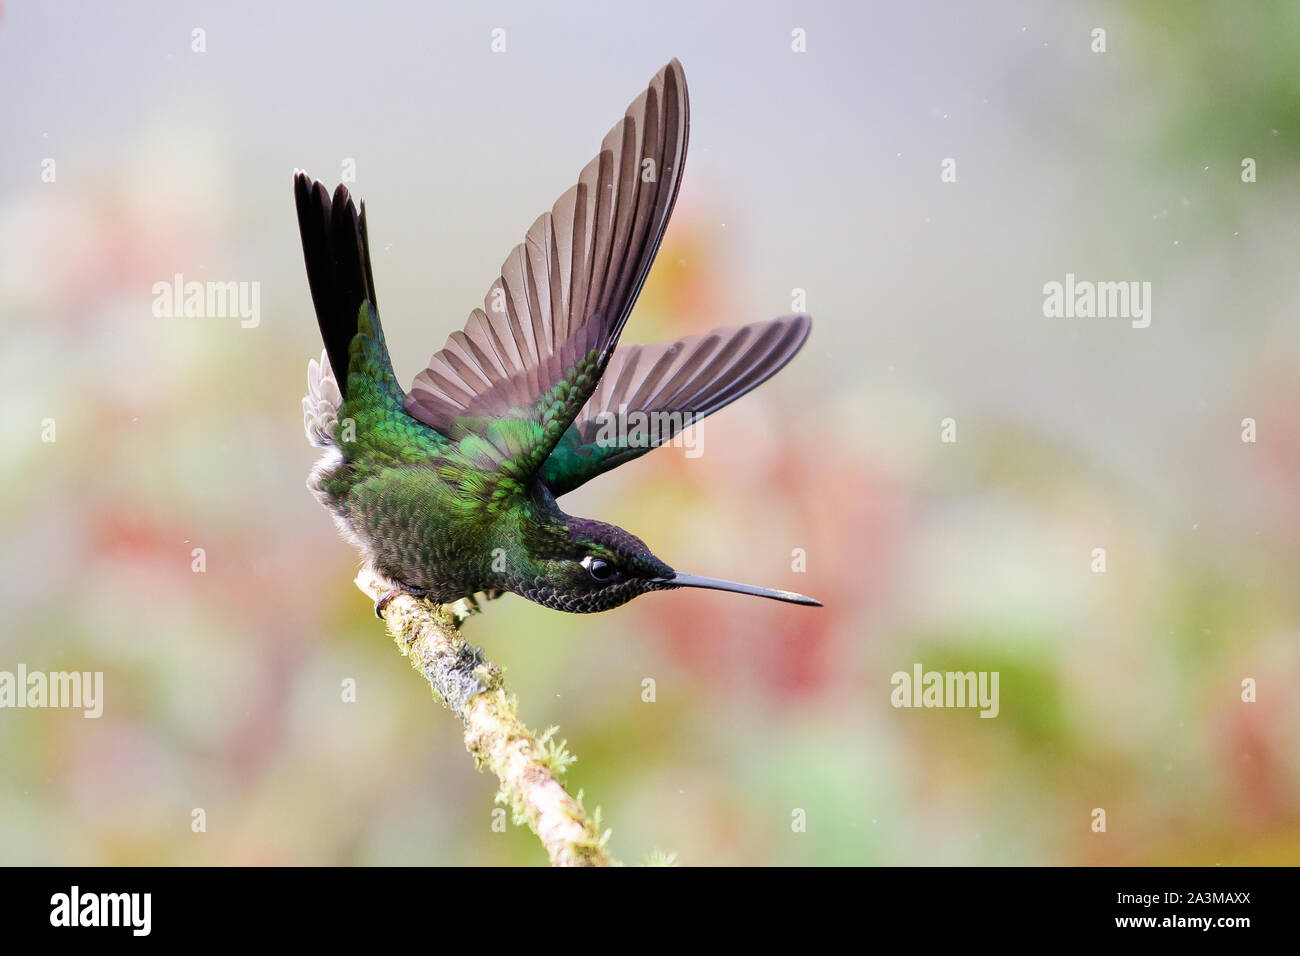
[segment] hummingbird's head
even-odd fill
[[[511,589],[536,602],[560,610],[578,613],[596,612],[615,608],[648,591],[693,587],[725,590],[807,605],[820,606],[820,602],[793,592],[769,589],[677,572],[653,554],[643,541],[619,527],[599,521],[564,516],[564,530],[552,538],[552,546],[533,563],[531,580]]]
[[[540,548],[536,542],[529,547],[532,557],[529,578],[513,589],[537,603],[560,610],[579,613],[602,611],[617,607],[645,592],[663,588],[675,572],[653,554],[639,538],[614,525],[592,520],[564,516],[563,522]]]

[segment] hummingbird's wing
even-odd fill
[[[742,396],[775,374],[800,350],[810,332],[811,318],[805,315],[793,315],[743,326],[723,328],[670,343],[618,347],[593,395],[542,466],[541,477],[556,497],[571,491],[592,478],[671,440],[684,428]]]
[[[596,388],[661,241],[678,191],[688,138],[688,98],[683,69],[676,59],[663,68],[605,137],[599,154],[584,168],[577,183],[531,226],[524,241],[509,254],[481,309],[473,311],[464,330],[455,332],[415,378],[404,404],[406,413],[459,443],[478,465],[523,480],[537,470]]]

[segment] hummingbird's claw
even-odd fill
[[[482,613],[483,609],[479,602],[478,593],[466,594],[452,605],[453,612],[457,619],[458,623],[462,623],[475,614]],[[507,592],[503,590],[490,589],[482,592],[483,599],[488,601],[498,599]]]
[[[482,610],[474,594],[467,594],[454,603],[453,607],[453,611],[458,621],[462,623],[476,613],[481,613]]]
[[[383,620],[385,609],[394,598],[400,594],[407,594],[420,599],[428,594],[427,590],[408,586],[399,582],[394,582],[393,587],[377,600],[374,606],[375,616]]]
[[[377,618],[383,619],[383,613],[387,606],[391,601],[400,591],[396,588],[392,588],[375,602],[374,611]]]

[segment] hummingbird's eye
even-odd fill
[[[603,583],[612,580],[615,574],[615,569],[611,564],[603,559],[587,556],[582,559],[581,564],[595,581]]]

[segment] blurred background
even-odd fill
[[[702,591],[652,595],[605,614],[571,617],[506,596],[469,623],[466,636],[503,667],[531,727],[557,724],[579,759],[567,779],[612,829],[612,852],[631,864],[670,851],[684,864],[1269,864],[1300,862],[1300,597],[1300,346],[1295,255],[1300,245],[1300,7],[1225,3],[747,4],[676,0],[618,11],[603,4],[7,3],[0,9],[0,381],[6,413],[0,417],[0,669],[104,671],[103,718],[71,710],[0,710],[0,864],[542,864],[546,858],[526,828],[491,829],[495,780],[474,770],[455,717],[434,703],[352,583],[358,559],[303,485],[316,456],[301,428],[306,362],[320,352],[290,195],[293,168],[348,185],[367,201],[379,297],[399,379],[407,383],[482,297],[511,246],[566,187],[654,72],[676,55],[691,83],[691,150],[677,211],[624,341],[656,341],[795,311],[800,288],[815,322],[809,345],[777,379],[703,424],[704,455],[664,448],[569,495],[565,510],[621,523],[678,568],[814,594],[821,611]],[[1000,713],[891,707],[891,674],[924,669],[1000,672]],[[1079,279],[1152,282],[1152,323],[1043,317],[1043,285]],[[155,317],[153,285],[184,280],[259,282],[261,319]],[[1258,702],[1241,702],[1243,679],[1258,681]]]

